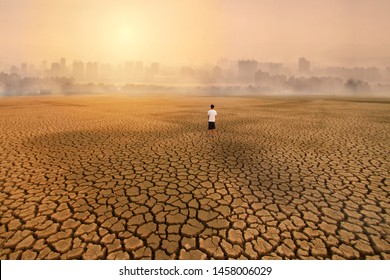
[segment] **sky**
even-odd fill
[[[232,59],[255,59],[259,61],[296,62],[300,56],[321,64],[390,65],[390,0],[198,0],[41,0],[0,0],[0,65],[25,62],[38,63],[43,59],[51,61],[65,57],[69,61],[78,60],[111,63],[119,63],[128,60],[156,61],[165,64],[185,63],[183,64],[213,63],[223,56]]]

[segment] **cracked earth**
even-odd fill
[[[0,99],[0,259],[390,259],[390,162],[390,104],[388,100],[292,98],[195,97],[21,97]],[[218,110],[216,136],[208,137],[206,115],[212,101]]]

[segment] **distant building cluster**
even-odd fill
[[[26,63],[12,66],[0,72],[0,95],[34,94],[48,94],[54,91],[64,91],[91,90],[101,89],[106,90],[139,88],[141,87],[131,85],[207,85],[215,88],[227,86],[231,89],[248,89],[259,92],[301,91],[310,92],[339,92],[347,90],[355,92],[390,91],[390,67],[382,69],[375,67],[316,66],[306,58],[302,57],[297,60],[296,67],[274,62],[261,62],[251,59],[245,59],[236,61],[222,58],[213,65],[196,66],[186,65],[174,67],[162,66],[159,62],[147,63],[140,61],[126,61],[120,65],[114,66],[110,64],[93,61],[84,62],[79,60],[68,63],[66,58],[62,58],[57,61],[49,63],[45,60],[38,66]]]
[[[14,65],[10,67],[9,74],[19,74],[22,78],[27,77],[37,77],[41,78],[56,77],[64,77],[71,78],[78,81],[87,82],[115,81],[126,80],[130,80],[134,78],[140,78],[143,74],[143,78],[148,77],[153,77],[159,74],[160,67],[160,63],[152,63],[145,67],[142,61],[132,62],[127,61],[123,64],[116,68],[109,64],[101,63],[94,61],[90,61],[86,62],[78,60],[68,65],[65,58],[61,58],[59,62],[53,62],[49,64],[47,61],[43,61],[38,67],[31,64],[23,63],[19,66]],[[7,74],[7,71],[2,70]]]

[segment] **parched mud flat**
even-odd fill
[[[21,97],[0,99],[0,184],[1,196],[0,251],[1,259],[390,259],[390,164],[390,104],[388,100],[299,98],[187,97],[111,97]],[[218,134],[212,138],[207,135],[207,111],[211,102],[216,105]]]

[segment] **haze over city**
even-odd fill
[[[219,0],[181,1],[177,0],[159,1],[112,1],[98,0],[90,1],[62,0],[58,1],[44,0],[31,1],[23,0],[14,1],[0,0],[0,35],[3,41],[0,47],[0,69],[23,62],[38,63],[44,58],[50,61],[65,57],[70,59],[111,63],[120,63],[127,60],[157,61],[164,64],[196,64],[216,61],[219,57],[227,57],[231,59],[256,59],[260,61],[273,61],[287,63],[296,62],[299,57],[304,56],[326,65],[332,64],[358,66],[388,66],[390,62],[390,37],[388,33],[390,2],[386,0],[339,0],[319,1],[303,0],[287,1],[253,0],[243,1]]]

